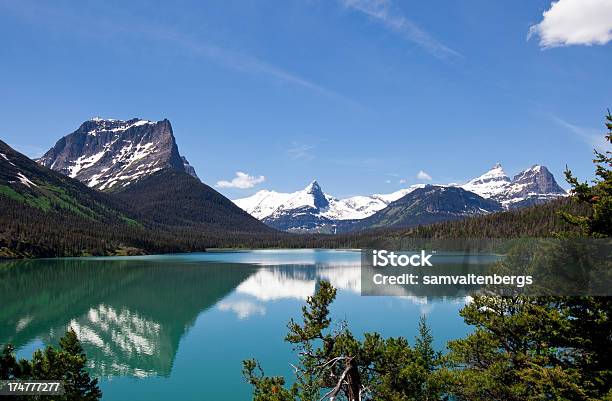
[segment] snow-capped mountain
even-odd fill
[[[302,190],[291,193],[282,193],[271,191],[261,191],[250,197],[233,201],[241,208],[270,226],[287,231],[313,232],[330,231],[334,221],[324,215],[336,199],[324,193],[317,181],[313,181]]]
[[[492,199],[501,203],[504,208],[512,208],[521,207],[543,202],[567,195],[566,191],[559,186],[550,172],[545,166],[535,165],[515,175],[512,180],[505,174],[501,165],[498,162],[493,168],[481,176],[471,180],[459,187],[475,193],[487,199]]]
[[[282,193],[263,189],[250,197],[234,200],[234,203],[253,216],[278,229],[292,231],[308,232],[335,231],[335,226],[342,221],[361,219],[372,215],[394,201],[424,185],[417,185],[388,194],[376,194],[369,196],[356,196],[343,199],[339,199],[323,192],[318,182],[314,180],[302,190],[290,193]]]
[[[420,188],[424,188],[425,184],[416,184],[409,187],[387,194],[375,194],[367,196],[357,196],[341,199],[337,199],[333,202],[334,208],[327,212],[327,217],[339,220],[348,220],[363,219],[372,215],[388,206],[391,203]]]
[[[364,225],[355,222],[366,219],[387,222],[390,218],[374,218],[378,213],[383,213],[395,202],[405,198],[416,190],[431,186],[419,184],[388,194],[377,194],[339,199],[323,192],[318,182],[314,181],[302,190],[290,193],[284,193],[267,190],[262,190],[249,197],[233,200],[238,206],[253,216],[271,226],[281,230],[303,232],[337,232],[356,229]],[[498,162],[492,169],[462,185],[452,184],[435,186],[435,188],[456,187],[466,190],[467,194],[446,193],[438,189],[441,195],[420,197],[415,202],[437,202],[461,199],[467,203],[456,207],[457,210],[474,204],[474,211],[465,212],[465,216],[476,214],[487,213],[504,209],[522,207],[551,200],[567,194],[556,182],[553,176],[545,166],[536,165],[521,172],[510,179]],[[455,210],[451,212],[440,205],[429,205],[428,213],[433,214],[422,220],[437,221],[438,217],[442,218],[462,216]],[[469,198],[469,194],[476,194],[480,198],[490,201],[485,208],[479,202]],[[411,222],[404,219],[400,226],[410,226]],[[500,206],[495,208],[492,202]]]
[[[493,168],[482,175],[469,181],[460,187],[466,190],[473,192],[485,198],[493,198],[506,192],[511,182],[510,178],[505,173],[500,163],[497,163]]]
[[[62,138],[38,160],[39,164],[81,181],[91,187],[102,190],[116,190],[127,186],[132,183],[161,169],[168,168],[184,171],[197,178],[194,168],[179,153],[170,122],[165,120],[155,122],[141,119],[119,120],[94,118],[85,122],[74,132]]]
[[[392,202],[402,197],[416,189],[425,186],[420,184],[388,194],[375,194],[368,196],[355,196],[343,199],[339,199],[322,191],[316,179],[302,190],[290,193],[284,193],[267,190],[262,190],[249,197],[233,200],[237,205],[255,217],[261,220],[281,210],[290,210],[305,206],[319,209],[322,215],[330,219],[341,220],[361,219],[369,216],[382,209]]]
[[[564,196],[568,195],[566,191],[557,184],[554,177],[545,166],[535,165],[530,168],[523,171],[513,177],[509,190],[501,202],[505,207],[521,207],[537,203],[541,203]]]

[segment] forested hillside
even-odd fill
[[[491,238],[542,237],[548,237],[557,232],[578,232],[577,228],[563,221],[559,213],[563,211],[584,215],[588,210],[583,206],[573,202],[571,198],[562,198],[548,203],[512,210],[447,222],[419,226],[408,229],[384,230],[374,230],[330,236],[319,236],[311,239],[315,246],[328,247],[340,247],[357,248],[373,246],[383,241],[392,241],[404,238],[474,238],[478,239]]]
[[[267,226],[238,207],[232,202],[204,183],[184,172],[171,169],[163,169],[129,186],[125,190],[112,194],[115,198],[130,206],[131,210],[146,218],[153,226],[174,230],[204,231],[210,234],[218,235],[231,233],[258,234],[271,234],[277,231]]]
[[[138,188],[128,194],[116,195],[104,193],[90,188],[80,182],[41,166],[0,141],[0,257],[46,257],[202,251],[209,247],[250,246],[272,246],[278,241],[275,231],[256,220],[219,195],[184,172],[168,173],[171,180],[164,182],[158,181],[164,174],[150,182],[150,193],[139,195]],[[186,181],[199,190],[183,193]],[[184,212],[192,205],[188,203],[199,203],[200,209],[192,209],[192,215]]]
[[[277,247],[300,248],[360,248],[405,237],[422,238],[500,238],[524,236],[544,236],[554,232],[576,230],[561,220],[558,211],[567,210],[577,214],[583,211],[569,199],[562,199],[522,209],[496,213],[449,222],[418,226],[408,229],[384,229],[337,235],[300,235],[277,232],[247,214],[217,192],[184,172],[168,169],[160,171],[130,186],[125,190],[109,194],[92,189],[77,181],[38,165],[0,141],[0,257],[40,257],[185,252],[202,251],[208,248],[231,247],[258,248]]]

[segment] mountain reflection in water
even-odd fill
[[[96,258],[62,259],[10,262],[0,264],[0,344],[11,342],[18,348],[39,339],[46,344],[56,344],[67,328],[72,326],[82,342],[93,374],[100,377],[125,376],[141,377],[170,375],[181,338],[187,333],[200,313],[216,305],[219,310],[234,312],[239,318],[265,314],[265,306],[258,303],[282,299],[304,299],[314,293],[318,280],[326,279],[338,288],[358,293],[360,288],[359,255],[341,263],[323,263],[312,258],[315,253],[294,253],[288,265],[280,264],[269,266],[274,256],[264,252],[254,259],[245,261],[245,255],[239,252],[228,257],[239,262],[253,262],[258,264],[208,261],[212,256],[183,255],[142,258]],[[233,291],[253,297],[253,300],[222,300]]]

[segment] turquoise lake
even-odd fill
[[[78,334],[88,357],[92,374],[100,378],[104,400],[250,400],[250,387],[241,377],[241,360],[254,357],[259,360],[267,374],[291,376],[290,363],[296,361],[290,345],[283,341],[289,318],[299,318],[306,297],[313,294],[319,280],[329,280],[338,290],[338,296],[331,309],[333,318],[346,320],[354,334],[375,330],[386,336],[404,336],[412,340],[416,334],[419,315],[426,315],[438,348],[443,350],[448,340],[461,337],[470,331],[458,313],[465,302],[463,298],[433,299],[418,297],[369,297],[360,295],[360,253],[356,251],[310,250],[259,250],[234,252],[218,252],[138,257],[80,258],[5,262],[0,264],[0,344],[11,342],[17,347],[19,356],[29,358],[34,350],[48,344],[55,345],[68,327],[73,327]]]

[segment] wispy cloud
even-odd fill
[[[425,181],[432,181],[432,179],[431,175],[430,175],[423,170],[421,170],[417,173],[416,177],[418,180]]]
[[[287,154],[290,158],[295,159],[311,160],[315,158],[315,156],[312,152],[316,146],[314,145],[305,144],[296,142],[292,142],[291,147],[287,150]]]
[[[259,176],[252,176],[244,172],[237,171],[235,177],[230,180],[222,180],[217,182],[216,186],[220,188],[228,188],[247,189],[252,188],[257,185],[265,181],[265,177],[261,175]]]
[[[167,40],[171,40],[195,54],[200,55],[229,68],[251,74],[256,74],[270,77],[279,81],[291,84],[310,90],[326,97],[344,102],[360,108],[363,107],[360,103],[348,97],[280,67],[243,52],[239,52],[228,48],[223,48],[201,40],[197,40],[170,30],[164,35]]]
[[[458,52],[440,42],[409,19],[393,6],[391,0],[338,0],[347,8],[357,11],[370,17],[383,25],[388,29],[400,34],[408,40],[416,44],[434,56],[441,59],[462,58],[463,56]]]
[[[553,115],[551,117],[554,122],[576,135],[586,143],[600,151],[612,150],[612,148],[606,140],[602,129],[598,129],[578,126]]]
[[[347,103],[355,107],[364,108],[361,104],[353,99],[316,82],[280,66],[252,55],[245,51],[218,45],[197,35],[190,35],[181,30],[180,26],[166,25],[133,15],[127,16],[120,13],[112,14],[93,11],[87,12],[87,8],[81,7],[81,12],[77,13],[75,9],[41,3],[32,3],[24,1],[2,3],[0,0],[0,7],[22,17],[39,26],[46,26],[53,30],[62,29],[67,26],[71,28],[70,34],[79,31],[81,35],[96,39],[102,43],[111,43],[110,39],[119,38],[122,45],[129,45],[127,38],[142,38],[160,43],[164,42],[171,45],[173,51],[177,49],[187,52],[191,56],[202,57],[225,67],[250,74],[259,75],[306,89],[326,97]],[[140,39],[138,43],[142,46]]]
[[[551,2],[550,9],[544,12],[542,21],[530,28],[527,39],[537,35],[540,39],[539,43],[541,47],[546,48],[574,45],[603,45],[612,40],[612,2],[608,0],[560,0]]]

